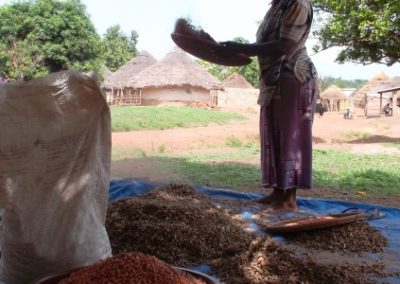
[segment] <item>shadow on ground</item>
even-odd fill
[[[384,136],[380,135],[375,135],[364,138],[362,138],[349,141],[347,143],[354,144],[358,144],[377,143],[399,143],[400,145],[400,138]]]

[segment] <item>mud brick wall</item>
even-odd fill
[[[254,89],[232,88],[227,88],[223,91],[217,91],[217,105],[220,107],[246,108],[258,108],[257,99],[258,99],[259,91],[258,89]]]

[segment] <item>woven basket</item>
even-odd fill
[[[251,58],[243,54],[237,53],[239,54],[224,53],[223,50],[225,48],[216,41],[207,33],[201,29],[197,29],[184,19],[178,19],[175,25],[175,29],[171,36],[172,40],[183,50],[194,56],[212,63],[229,66],[242,66],[251,63]]]
[[[298,232],[314,230],[328,228],[336,226],[348,224],[360,220],[365,219],[364,214],[357,212],[355,213],[348,213],[334,214],[315,216],[292,218],[268,224],[266,224],[262,227],[266,232],[275,233],[283,233]]]

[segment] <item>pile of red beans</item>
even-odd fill
[[[118,284],[122,283],[129,284],[137,283],[144,284],[207,284],[204,280],[196,278],[192,275],[174,268],[155,257],[139,253],[121,253],[105,260],[101,260],[89,266],[71,274],[69,277],[61,281],[60,284],[87,284],[91,283],[102,284]]]

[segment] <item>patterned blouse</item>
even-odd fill
[[[258,60],[260,68],[260,95],[258,101],[259,105],[267,105],[272,98],[279,98],[279,88],[278,83],[280,74],[283,69],[291,71],[302,84],[317,76],[316,70],[307,52],[305,45],[310,30],[313,17],[313,13],[312,6],[309,0],[279,0],[274,2],[268,11],[257,32],[257,43],[278,40],[282,38],[295,42],[298,46],[293,53],[289,55],[284,55],[278,58],[258,56]]]

